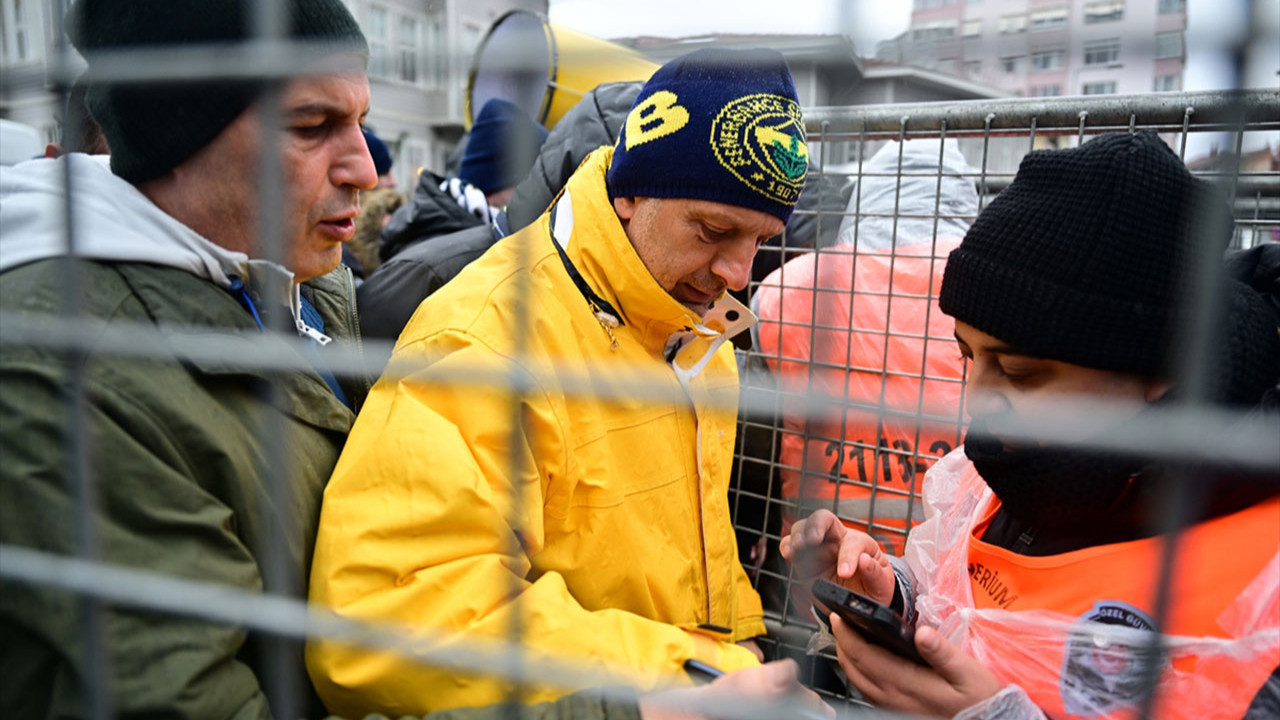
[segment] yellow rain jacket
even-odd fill
[[[609,203],[604,181],[613,148],[603,148],[590,155],[570,180],[553,214],[498,244],[422,304],[399,340],[391,366],[365,403],[326,491],[311,579],[311,599],[349,618],[389,621],[448,636],[422,645],[437,650],[509,638],[517,611],[529,668],[542,656],[623,674],[642,688],[679,678],[683,661],[692,657],[729,671],[756,664],[755,656],[733,642],[764,634],[760,601],[738,561],[727,498],[738,388],[733,352],[716,323],[690,312],[658,286],[631,245]],[[377,710],[391,716],[502,701],[508,688],[500,679],[413,664],[390,654],[319,643],[308,648],[308,668],[329,711],[351,717]],[[572,280],[553,243],[558,241],[590,288],[620,314],[617,328],[596,312]],[[550,700],[577,688],[538,686],[525,700]]]

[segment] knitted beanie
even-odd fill
[[[519,184],[528,174],[548,134],[547,130],[537,123],[515,104],[495,97],[485,103],[471,129],[457,173],[458,177],[487,195]]]
[[[388,147],[379,137],[367,128],[362,128],[362,133],[374,164],[375,170],[379,176],[387,174],[393,166],[393,161]]]
[[[1198,243],[1207,242],[1224,249],[1231,234],[1230,212],[1208,183],[1193,177],[1179,158],[1154,132],[1105,134],[1074,149],[1031,152],[1024,158],[1012,183],[981,213],[947,263],[939,300],[942,311],[1029,354],[1099,369],[1158,376],[1166,374],[1192,289]]]
[[[256,99],[263,86],[257,82],[235,80],[170,83],[91,83],[87,101],[91,113],[104,132],[111,151],[111,167],[117,175],[136,184],[164,175],[210,142]],[[181,47],[195,45],[226,46],[252,37],[255,9],[252,0],[170,0],[141,2],[137,0],[79,0],[72,9],[68,31],[72,42],[88,61],[91,75],[97,58],[112,51]],[[367,44],[357,24],[341,0],[283,0],[289,39],[331,43],[334,52],[368,53]]]
[[[715,201],[765,212],[787,222],[804,184],[809,159],[803,121],[789,68],[781,55],[771,50],[734,51],[708,47],[677,58],[659,68],[641,90],[624,123],[606,179],[610,198],[625,197],[687,198]]]

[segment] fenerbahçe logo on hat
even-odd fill
[[[756,94],[739,98],[727,104],[713,120],[711,134],[711,143],[717,159],[724,167],[749,186],[770,198],[783,203],[795,203],[804,184],[808,163],[808,148],[803,140],[804,130],[799,105],[791,99],[771,94]]]
[[[770,94],[753,94],[733,100],[723,107],[712,122],[710,142],[716,158],[721,165],[749,187],[777,202],[794,204],[804,184],[808,163],[808,150],[803,138],[803,123],[799,105],[789,98]],[[679,131],[689,122],[690,114],[674,92],[663,90],[655,93],[631,110],[626,119],[625,146],[627,150]]]

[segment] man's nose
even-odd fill
[[[967,414],[971,417],[1000,414],[1010,410],[1009,402],[1005,395],[993,386],[980,364],[970,362],[965,392],[965,407]]]
[[[750,281],[752,264],[758,248],[754,238],[745,238],[723,244],[714,261],[711,268],[712,272],[723,280],[730,289],[739,290],[745,289]]]
[[[377,171],[365,140],[358,126],[353,130],[345,132],[341,146],[337,151],[338,155],[331,170],[331,179],[334,185],[340,187],[350,186],[362,190],[374,189],[378,182]]]

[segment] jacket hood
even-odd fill
[[[837,244],[856,244],[858,249],[881,250],[928,241],[934,237],[934,215],[938,217],[936,237],[963,237],[978,212],[978,198],[971,175],[972,171],[953,139],[947,139],[940,150],[938,140],[910,140],[901,145],[896,141],[888,142],[865,163],[859,180],[848,199],[847,216],[841,221]]]
[[[233,276],[242,279],[249,287],[261,288],[275,282],[282,298],[287,298],[296,324],[300,323],[299,294],[292,272],[277,264],[220,247],[163,211],[135,187],[109,170],[109,156],[71,153],[57,160],[39,159],[0,169],[0,272],[29,263],[70,254],[86,260],[145,263],[181,269],[224,288],[231,288]],[[66,172],[73,188],[70,206],[73,228],[74,249],[69,248],[65,224]]]

